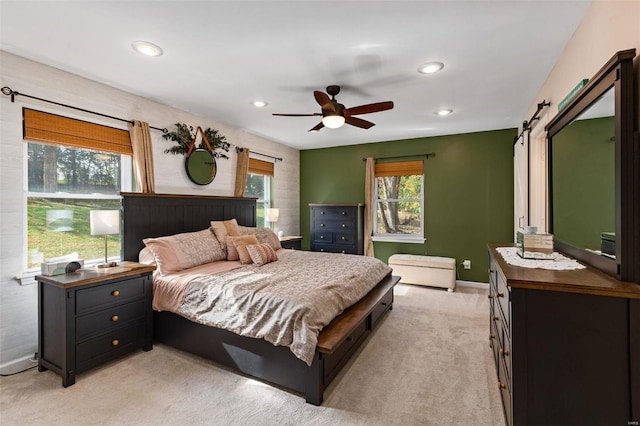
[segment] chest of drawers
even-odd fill
[[[634,424],[640,420],[640,285],[619,281],[590,268],[566,271],[557,271],[519,267],[507,264],[497,250],[497,245],[489,245],[490,314],[489,335],[507,425],[593,425]]]
[[[310,247],[311,251],[318,251],[338,253],[357,254],[362,255],[364,251],[363,236],[363,216],[364,206],[361,204],[310,204],[310,234],[311,242]]]
[[[75,384],[75,375],[140,348],[147,351],[152,349],[152,284],[151,277],[154,267],[131,262],[123,262],[120,266],[103,271],[88,268],[79,272],[55,276],[38,276],[39,336],[38,348],[39,354],[38,367],[40,371],[51,370],[62,376],[62,385],[66,387]]]

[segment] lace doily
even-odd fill
[[[528,268],[537,268],[553,270],[569,270],[584,269],[586,267],[575,260],[556,252],[553,253],[554,258],[549,260],[539,259],[524,259],[517,254],[517,247],[499,247],[495,249],[501,254],[503,258],[508,264]]]

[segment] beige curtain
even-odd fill
[[[234,197],[242,197],[246,186],[248,170],[249,166],[249,157],[250,151],[246,148],[238,148],[237,151],[237,162],[236,175]]]
[[[155,193],[153,162],[153,155],[151,137],[148,123],[135,120],[128,125],[133,155],[134,170],[138,191],[144,193]]]
[[[373,229],[373,221],[375,210],[375,205],[373,201],[373,193],[375,185],[375,159],[369,156],[366,160],[365,187],[364,233],[364,252],[365,256],[374,257],[374,247],[372,239]]]

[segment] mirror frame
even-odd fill
[[[635,48],[617,52],[589,81],[585,87],[546,125],[547,137],[547,201],[548,231],[553,234],[553,200],[552,149],[553,137],[586,110],[611,88],[615,87],[615,210],[616,258],[612,259],[562,241],[554,239],[554,249],[575,258],[620,280],[640,283],[640,254],[638,238],[640,227],[640,169],[640,153],[634,148],[634,98],[633,58],[635,57]]]

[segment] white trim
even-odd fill
[[[0,365],[0,375],[4,376],[19,373],[33,367],[37,366],[37,359],[33,355],[29,355],[11,361],[7,363]]]
[[[377,242],[387,242],[404,243],[408,243],[423,244],[426,240],[423,236],[419,235],[395,234],[380,234],[372,236],[372,241]]]
[[[488,283],[484,283],[471,281],[460,280],[456,280],[456,286],[470,287],[475,288],[484,289],[488,290],[489,289],[489,285]]]

